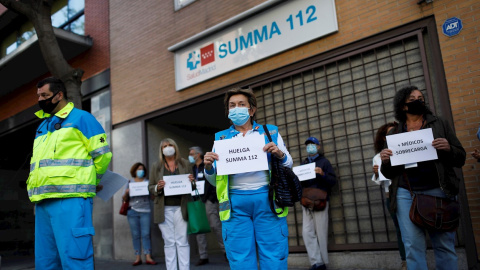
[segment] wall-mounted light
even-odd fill
[[[428,4],[433,2],[433,0],[421,0],[417,2],[417,5],[419,5],[423,3],[424,3]]]

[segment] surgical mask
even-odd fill
[[[312,154],[317,154],[318,150],[317,152],[317,148],[315,144],[308,144],[306,148],[308,154],[314,155]]]
[[[47,99],[38,101],[39,106],[44,112],[49,114],[55,109],[59,102],[55,103],[52,102],[53,98],[59,93],[57,92],[51,97]]]
[[[143,178],[145,174],[145,171],[143,170],[138,170],[137,169],[136,174],[138,178]]]
[[[413,102],[406,103],[407,108],[408,108],[407,112],[414,115],[421,115],[425,113],[425,108],[426,110],[425,103],[426,102],[416,99],[418,100],[411,101]]]
[[[188,156],[189,162],[193,164],[194,162],[195,164],[195,158],[192,156]]]
[[[168,157],[173,156],[175,153],[175,148],[172,146],[168,146],[164,148],[163,149],[163,154]]]
[[[250,116],[248,110],[250,108],[242,107],[236,107],[234,108],[229,110],[229,113],[228,118],[232,121],[234,125],[238,126],[242,126],[243,125],[249,120]]]

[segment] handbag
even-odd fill
[[[268,195],[271,209],[274,214],[279,215],[283,213],[283,208],[280,213],[276,211],[274,203],[281,208],[293,206],[296,202],[300,201],[302,194],[302,187],[298,178],[291,168],[283,166],[282,160],[277,158],[273,153],[271,156],[271,167],[270,165],[271,173],[271,177],[269,187],[269,193]],[[262,125],[268,138],[269,142],[272,142],[272,139],[266,125]]]
[[[317,188],[304,188],[302,192],[301,203],[303,206],[311,210],[312,211],[322,211],[326,208],[327,202],[327,197],[328,193],[325,191],[321,189]]]
[[[121,215],[125,215],[126,217],[129,207],[129,201],[125,201],[125,199],[122,203],[119,213]]]
[[[459,204],[457,201],[445,198],[421,194],[415,194],[412,203],[409,214],[410,220],[416,225],[428,230],[447,232],[455,231],[459,225],[460,209]]]
[[[129,206],[129,198],[131,197],[127,196],[126,195],[126,200],[122,200],[122,204],[120,209],[119,212],[120,215],[124,215],[126,216],[128,211],[130,207]],[[130,179],[127,184],[127,188],[130,181]]]
[[[459,225],[460,209],[458,201],[424,194],[413,194],[406,174],[404,172],[404,178],[407,182],[410,193],[413,199],[409,214],[409,218],[413,223],[422,228],[433,231],[446,232],[455,231]]]
[[[188,218],[187,233],[190,234],[202,234],[207,233],[211,231],[210,225],[207,217],[205,205],[202,200],[201,200],[197,189],[195,189],[196,196],[193,196],[193,201],[188,202],[187,205]]]

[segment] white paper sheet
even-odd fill
[[[432,145],[433,137],[432,128],[409,132],[386,136],[388,148],[393,151],[393,156],[390,157],[392,166],[400,165],[438,159],[436,149]]]
[[[205,180],[201,180],[203,181],[196,181],[196,185],[199,195],[203,195],[204,193],[205,184]],[[192,196],[195,196],[196,194],[196,193],[194,189],[191,193]]]
[[[103,176],[99,184],[103,186],[103,189],[95,194],[100,198],[105,201],[109,200],[114,194],[128,182],[128,180],[122,176],[118,174],[111,171],[107,170]]]
[[[214,148],[220,159],[216,161],[217,175],[228,175],[248,172],[268,170],[268,164],[267,153],[262,150],[265,145],[265,140],[263,135],[254,134],[244,137],[240,137],[224,140],[218,140],[214,142]]]
[[[141,182],[130,182],[129,185],[129,194],[131,197],[136,196],[144,196],[149,194],[148,187],[149,182],[145,181]]]
[[[293,172],[296,174],[300,181],[303,181],[316,178],[315,169],[315,163],[308,163],[308,164],[292,167]]]
[[[165,197],[166,196],[178,195],[185,194],[191,194],[192,190],[192,186],[190,181],[188,177],[189,174],[182,174],[184,175],[180,175],[164,176],[165,185],[164,190]]]

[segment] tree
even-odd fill
[[[32,22],[35,29],[42,54],[47,67],[52,75],[62,80],[65,84],[67,90],[67,94],[70,100],[74,103],[77,108],[82,108],[81,86],[82,82],[81,80],[84,73],[83,69],[74,68],[67,62],[62,53],[54,32],[51,19],[51,10],[54,0],[0,0],[0,3],[10,10],[25,16]]]

